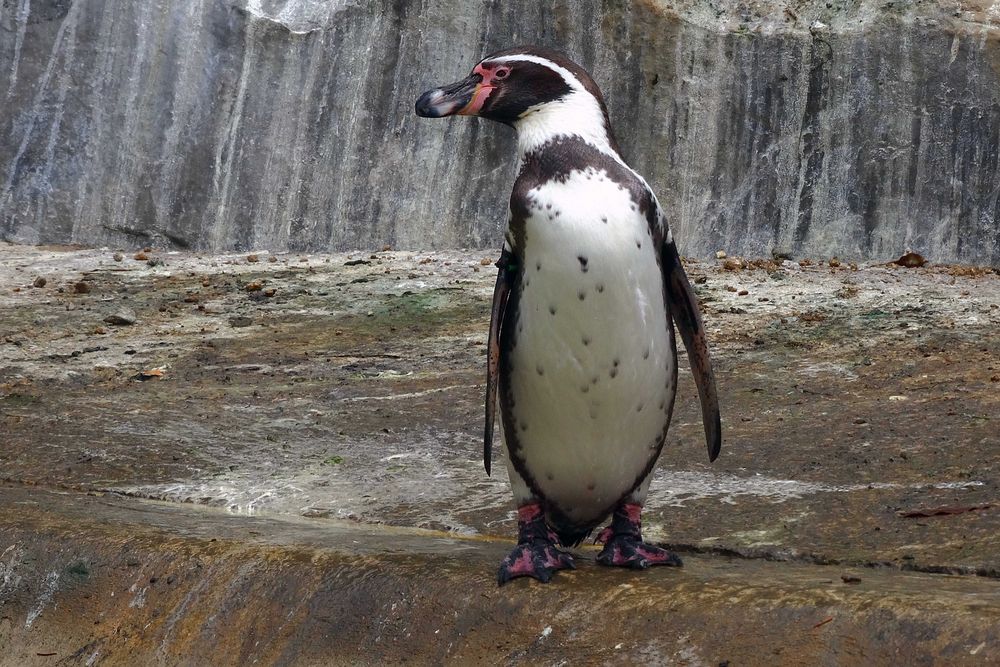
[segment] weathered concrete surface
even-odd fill
[[[548,586],[522,580],[497,590],[491,573],[510,543],[454,537],[430,531],[376,528],[347,523],[228,517],[211,510],[0,486],[0,503],[13,510],[0,515],[0,662],[13,665],[254,664],[533,664],[818,665],[985,665],[1000,662],[1000,580],[689,556],[684,568],[636,573],[598,568],[594,549],[582,549],[578,571],[562,574]]]
[[[417,121],[411,109],[419,91],[464,74],[484,52],[528,41],[564,49],[593,71],[605,91],[627,157],[654,185],[687,254],[707,258],[719,247],[766,257],[774,247],[798,254],[887,260],[910,246],[935,260],[1000,265],[1000,16],[995,3],[978,0],[906,3],[650,1],[606,2],[330,2],[315,0],[175,0],[89,2],[4,0],[0,10],[0,238],[24,242],[151,243],[161,247],[310,249],[499,247],[513,165],[510,131],[478,120]]]
[[[647,536],[673,545],[687,558],[685,569],[637,574],[598,569],[592,547],[581,550],[581,568],[546,587],[522,581],[498,590],[492,576],[515,531],[503,465],[488,479],[480,461],[484,350],[493,258],[472,252],[211,256],[150,252],[147,260],[111,250],[0,245],[0,539],[0,664],[268,664],[498,663],[721,664],[991,664],[1000,660],[1000,336],[1000,276],[994,270],[963,266],[900,267],[733,260],[686,264],[702,301],[718,373],[725,437],[721,459],[706,463],[694,383],[683,378],[670,440],[653,483],[644,526]],[[104,317],[131,308],[135,324],[112,325]]]
[[[386,252],[350,255],[257,257],[150,253],[155,267],[126,255],[117,263],[109,251],[0,246],[0,475],[9,481],[80,490],[111,490],[140,497],[209,504],[240,514],[277,513],[448,530],[463,534],[514,535],[513,510],[502,464],[487,479],[480,457],[485,339],[493,269],[481,254]],[[683,378],[668,446],[657,470],[645,519],[648,534],[685,550],[857,565],[885,563],[898,568],[997,575],[1000,571],[1000,336],[1000,276],[989,270],[939,265],[920,269],[757,263],[731,262],[732,272],[716,261],[687,264],[705,307],[723,409],[725,454],[713,465],[705,460],[696,392]],[[951,506],[993,506],[950,516],[904,517],[901,513]],[[135,311],[136,324],[116,327],[102,320],[125,306]],[[141,372],[163,372],[140,382]]]

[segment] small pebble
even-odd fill
[[[84,281],[80,281],[75,283],[73,287],[75,293],[81,294],[85,294],[91,291],[90,285]]]
[[[251,254],[246,257],[247,262],[252,263],[256,263],[260,260],[259,259],[258,255],[254,254]]]
[[[134,324],[136,321],[136,313],[129,308],[122,308],[104,318],[103,322],[117,326],[126,326]]]
[[[47,279],[41,276],[39,276],[34,279],[33,284],[34,288],[44,288],[47,283]]]

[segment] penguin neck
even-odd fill
[[[616,160],[624,164],[603,103],[585,91],[577,90],[561,99],[531,107],[513,124],[517,133],[519,162],[523,162],[526,156],[560,137],[578,137],[598,150],[611,156]]]

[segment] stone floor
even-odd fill
[[[316,531],[338,530],[344,519],[366,525],[447,531],[454,537],[513,537],[514,520],[502,464],[487,478],[480,457],[486,332],[495,258],[480,251],[205,256],[148,251],[0,245],[0,477],[8,489],[100,494],[210,506],[243,520],[294,521]],[[647,536],[714,564],[740,562],[789,561],[787,567],[868,568],[954,574],[997,604],[995,580],[1000,576],[1000,277],[992,269],[952,266],[851,265],[836,261],[725,260],[686,263],[701,300],[717,370],[724,426],[723,455],[712,465],[706,459],[696,393],[684,362],[673,427],[653,482],[645,523]]]

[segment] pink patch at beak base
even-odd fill
[[[483,84],[479,84],[476,88],[471,100],[464,108],[457,112],[457,115],[477,115],[492,91],[494,87],[490,85]]]

